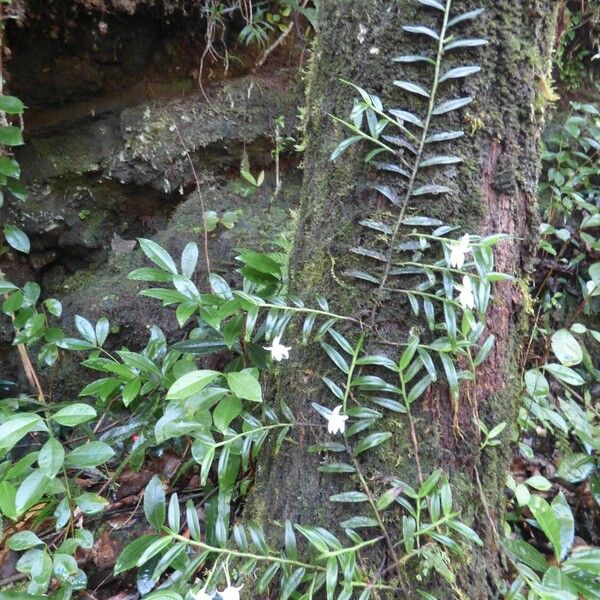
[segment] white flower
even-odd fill
[[[240,595],[239,590],[242,590],[243,585],[237,588],[233,586],[227,585],[229,586],[219,593],[222,599],[223,600],[240,600]]]
[[[469,234],[465,234],[458,242],[453,242],[450,247],[450,258],[449,262],[450,266],[458,269],[462,268],[465,262],[465,256],[472,251],[469,242]]]
[[[213,600],[213,598],[211,595],[207,594],[205,590],[201,589],[195,596],[195,600]]]
[[[280,361],[289,358],[289,352],[291,349],[291,347],[286,347],[280,343],[281,336],[276,336],[273,340],[272,345],[268,347],[263,348],[270,351],[272,360],[276,361]]]
[[[348,416],[340,414],[341,408],[342,410],[342,405],[338,405],[340,406],[335,407],[331,413],[325,417],[328,423],[328,432],[332,434],[340,433],[344,433]]]
[[[464,309],[475,309],[475,301],[471,279],[465,275],[462,281],[463,282],[462,286],[456,286],[460,291],[458,298],[458,300]]]

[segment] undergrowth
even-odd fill
[[[146,286],[140,293],[173,311],[182,331],[179,340],[169,341],[158,327],[151,326],[145,347],[137,351],[112,345],[110,321],[75,316],[75,334],[66,333],[60,325],[62,306],[58,299],[45,298],[35,281],[19,286],[1,277],[2,312],[14,328],[14,344],[33,393],[20,393],[6,380],[0,405],[0,494],[1,534],[10,549],[19,553],[17,587],[0,592],[7,598],[68,598],[89,586],[81,557],[97,543],[95,530],[115,509],[114,492],[122,473],[139,471],[150,456],[172,450],[183,458],[174,478],[153,475],[139,501],[148,524],[146,532],[127,545],[116,561],[114,575],[137,570],[138,590],[148,599],[236,600],[246,592],[279,599],[401,597],[416,588],[420,598],[436,599],[424,584],[433,572],[455,598],[470,597],[458,584],[454,567],[485,543],[456,503],[452,480],[442,468],[424,472],[412,411],[432,385],[448,385],[456,415],[461,401],[475,408],[478,371],[497,342],[484,326],[496,283],[512,277],[494,270],[494,248],[506,238],[500,231],[485,238],[422,214],[409,214],[410,201],[447,194],[446,173],[462,160],[451,143],[465,133],[445,128],[445,116],[472,103],[473,97],[451,95],[446,84],[477,76],[478,63],[459,64],[453,52],[486,52],[486,41],[460,33],[483,11],[454,12],[451,0],[415,0],[438,21],[437,29],[410,22],[403,29],[423,42],[423,53],[393,57],[428,77],[427,87],[404,79],[393,83],[407,100],[406,109],[388,109],[377,96],[351,83],[358,95],[349,118],[335,117],[352,133],[332,154],[335,161],[353,144],[360,144],[373,167],[397,180],[376,187],[389,204],[388,221],[364,214],[365,243],[350,249],[363,263],[344,277],[372,284],[373,299],[367,320],[337,313],[325,298],[301,298],[288,294],[287,253],[238,248],[238,268],[224,277],[211,270],[209,257],[193,241],[176,257],[150,239],[137,240],[147,260],[128,276]],[[594,358],[600,334],[592,325],[600,292],[599,231],[600,227],[600,116],[596,106],[575,104],[567,120],[546,139],[544,151],[543,216],[537,272],[530,282],[531,336],[522,342],[522,405],[518,423],[482,423],[473,409],[480,433],[479,452],[494,452],[508,426],[519,451],[507,483],[509,509],[499,541],[512,564],[506,598],[578,600],[599,598],[600,550],[576,520],[581,497],[600,502],[598,411],[593,387],[600,381]],[[321,453],[320,473],[344,477],[350,487],[328,499],[353,509],[335,533],[316,523],[281,523],[278,543],[265,535],[262,524],[236,518],[253,480],[253,468],[260,452],[284,452],[292,429],[311,428],[319,440],[309,451]],[[266,393],[272,367],[305,347],[328,362],[322,381],[331,402],[313,405],[316,423],[300,421],[287,404]],[[415,481],[374,481],[365,475],[365,458],[398,433],[384,417],[392,414],[406,426],[416,467]],[[22,103],[12,96],[0,96],[2,110],[0,176],[13,201],[26,197],[10,147],[22,143]],[[375,326],[382,302],[396,294],[406,297],[420,326],[393,341],[398,354],[371,354],[370,342],[381,337]],[[52,397],[34,362],[51,366],[71,352],[92,377],[76,399]],[[14,225],[4,223],[4,240],[14,251],[29,252],[28,236]],[[280,28],[281,20],[253,12],[253,27]],[[190,470],[198,475],[193,491],[177,485]],[[428,99],[423,115],[411,108],[414,95]],[[372,547],[379,548],[383,566],[368,563]],[[392,536],[389,514],[400,516],[401,529]],[[206,282],[197,278],[198,263],[206,264]],[[260,33],[248,31],[258,43],[267,44]],[[406,274],[417,284],[404,288]],[[279,15],[289,17],[282,2]]]

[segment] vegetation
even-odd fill
[[[15,283],[0,273],[1,312],[13,331],[13,341],[29,390],[19,390],[9,376],[0,383],[0,536],[18,556],[15,578],[1,582],[0,597],[9,599],[95,597],[82,557],[101,542],[104,521],[119,507],[115,494],[123,474],[152,472],[128,518],[143,512],[146,523],[115,559],[113,576],[135,573],[139,593],[150,600],[237,600],[241,597],[290,599],[471,598],[460,571],[480,550],[507,557],[501,593],[512,600],[600,599],[600,550],[581,516],[600,504],[598,383],[598,301],[600,290],[600,108],[597,103],[571,101],[568,114],[546,132],[541,150],[540,212],[542,218],[532,274],[526,279],[497,267],[499,254],[511,237],[502,231],[472,232],[425,209],[453,192],[462,155],[467,118],[490,42],[468,32],[485,11],[448,0],[410,0],[416,20],[402,25],[419,51],[392,56],[393,63],[414,68],[415,78],[389,82],[409,99],[403,108],[388,108],[378,93],[347,81],[348,95],[356,95],[350,116],[335,113],[330,119],[348,133],[329,157],[339,165],[353,152],[366,162],[382,204],[360,216],[361,243],[344,248],[354,267],[332,275],[340,287],[361,291],[364,310],[342,310],[323,290],[295,293],[288,241],[264,241],[271,250],[236,248],[234,269],[218,274],[208,251],[208,234],[234,228],[244,216],[235,211],[203,210],[202,242],[189,241],[179,256],[145,236],[137,240],[146,260],[126,276],[140,285],[140,293],[172,313],[180,329],[174,340],[151,322],[147,339],[130,349],[111,342],[116,330],[108,319],[77,315],[73,324],[61,322],[62,302],[46,296],[39,282]],[[452,436],[464,442],[465,413],[477,436],[470,443],[485,462],[500,450],[515,456],[506,480],[504,515],[490,514],[486,489],[475,466],[478,493],[486,514],[476,516],[464,502],[460,475],[423,459],[424,440],[415,415],[438,389],[449,391]],[[305,456],[316,455],[323,483],[333,478],[344,490],[328,496],[313,514],[345,514],[340,522],[298,522],[245,512],[259,465],[297,445],[297,435],[311,438]],[[498,343],[489,317],[507,282],[520,287],[526,299],[527,321],[515,361],[518,377],[511,389],[519,405],[518,420],[493,422],[478,393]],[[226,16],[241,11],[244,21],[239,41],[267,53],[301,16],[315,26],[314,5],[287,0],[279,2],[207,2],[207,57]],[[0,182],[11,204],[27,197],[12,149],[22,143],[24,103],[14,96],[1,95]],[[302,412],[273,391],[286,363],[301,355],[316,357],[320,389],[306,391],[314,400]],[[52,381],[38,373],[70,358],[81,365],[85,386],[74,380],[78,398],[54,396]],[[411,325],[399,333],[378,328],[378,317],[391,298],[405,298]],[[32,243],[3,207],[3,254],[30,253]],[[567,88],[580,84],[582,78],[571,60],[583,60],[569,32],[556,59]],[[413,480],[378,474],[371,465],[383,453],[413,464]],[[242,161],[240,194],[252,201],[266,174]],[[273,202],[278,200],[285,123],[277,119],[274,155],[276,169]],[[169,478],[153,465],[165,453],[180,457]],[[394,456],[394,442],[405,436],[406,455]],[[477,526],[482,520],[490,521],[491,536]],[[292,375],[302,387],[303,371]],[[581,19],[594,19],[593,6]]]

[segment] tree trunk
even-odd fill
[[[356,144],[334,163],[329,156],[340,141],[351,134],[330,116],[348,117],[356,92],[340,80],[347,80],[382,98],[385,108],[403,108],[423,116],[427,111],[427,102],[392,85],[394,80],[418,81],[428,89],[432,67],[392,62],[394,55],[433,53],[436,43],[426,36],[415,36],[401,29],[404,24],[426,25],[440,31],[441,13],[411,0],[359,0],[327,0],[320,3],[319,30],[309,78],[307,140],[303,197],[291,267],[293,288],[307,298],[323,295],[333,311],[365,320],[369,350],[397,359],[396,347],[381,344],[375,330],[388,340],[405,343],[412,327],[422,327],[405,298],[397,294],[384,297],[372,328],[369,316],[379,299],[375,286],[343,276],[346,269],[364,269],[370,259],[350,252],[350,248],[369,245],[359,221],[392,206],[370,184],[381,183],[381,174],[365,166],[364,157],[371,148]],[[430,216],[474,234],[507,233],[512,237],[495,248],[496,270],[520,276],[533,249],[536,226],[536,191],[539,153],[538,142],[554,34],[555,2],[551,0],[480,0],[487,12],[456,27],[457,37],[489,39],[488,46],[464,49],[447,58],[446,69],[460,65],[481,65],[481,72],[444,88],[444,98],[474,96],[474,103],[443,118],[437,129],[463,129],[467,135],[448,144],[441,153],[461,155],[463,163],[434,170],[435,182],[450,185],[450,194],[412,197],[406,214]],[[435,384],[415,403],[413,416],[423,476],[441,466],[448,475],[457,509],[484,541],[484,549],[451,565],[458,579],[454,587],[433,579],[428,583],[414,581],[415,566],[408,561],[404,572],[410,598],[418,587],[432,590],[436,597],[497,598],[502,594],[502,566],[496,535],[504,505],[503,488],[510,456],[510,427],[505,430],[501,445],[480,451],[479,418],[491,427],[503,421],[514,424],[519,400],[517,372],[519,324],[524,302],[519,284],[497,283],[486,322],[487,334],[494,334],[497,343],[486,361],[479,369],[476,387],[456,405],[445,384]],[[325,474],[316,470],[324,456],[307,452],[309,445],[326,437],[321,428],[298,427],[290,434],[296,443],[287,445],[276,455],[263,450],[245,514],[263,523],[295,522],[328,527],[343,537],[338,524],[347,514],[340,504],[329,502],[330,495],[357,488],[349,476]],[[298,344],[278,377],[276,395],[290,406],[298,422],[312,424],[323,420],[310,406],[313,401],[333,408],[334,401],[321,380],[321,375],[337,376],[323,352],[314,343],[304,348]],[[406,415],[388,413],[387,428],[395,433],[392,439],[364,458],[362,468],[377,495],[386,489],[385,482],[395,478],[418,487],[419,474]],[[388,530],[399,536],[400,507],[383,513]],[[451,14],[458,15],[479,7],[470,0],[454,0]],[[393,560],[383,545],[379,554],[371,555],[367,560]],[[349,328],[345,334],[354,342],[360,333]],[[387,181],[402,190],[397,179]]]

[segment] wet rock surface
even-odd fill
[[[12,31],[14,51],[12,87],[30,107],[26,115],[26,143],[17,154],[30,197],[23,203],[10,202],[9,218],[29,235],[33,246],[29,256],[11,254],[3,258],[1,268],[8,278],[20,283],[33,279],[42,285],[43,294],[60,298],[64,309],[60,325],[69,331],[76,313],[94,319],[107,315],[114,331],[113,344],[139,347],[145,343],[148,325],[159,325],[169,337],[176,335],[177,324],[172,310],[160,308],[158,301],[138,297],[141,284],[127,280],[127,272],[148,264],[135,239],[139,237],[153,238],[177,257],[187,242],[196,241],[203,247],[203,210],[235,213],[235,225],[230,229],[220,225],[208,235],[211,266],[217,272],[231,271],[237,247],[257,247],[291,227],[290,210],[295,206],[300,178],[296,157],[290,145],[280,157],[281,177],[285,183],[274,202],[275,164],[275,119],[285,118],[281,136],[293,135],[302,94],[296,67],[278,67],[255,75],[243,74],[220,81],[201,90],[187,72],[184,84],[181,75],[193,60],[182,51],[197,43],[187,23],[177,31],[166,22],[158,24],[154,3],[144,4],[149,11],[138,13],[129,22],[91,12],[91,3],[73,3],[70,14],[61,3],[50,2],[49,23],[41,23],[38,1],[25,3],[33,18]],[[15,354],[9,347],[11,336],[5,324],[0,329],[0,365],[5,372],[17,372]],[[255,173],[266,171],[265,184],[251,191],[238,174],[242,161]],[[165,77],[159,90],[147,88],[141,80],[149,75]],[[41,36],[38,49],[17,35],[25,32]],[[106,17],[110,33],[106,39],[95,28]],[[165,68],[167,55],[180,52],[169,73]],[[79,18],[89,31],[77,31],[70,21]],[[202,285],[204,263],[200,259],[198,281]],[[69,365],[59,379],[72,375]],[[27,81],[23,72],[36,74]],[[181,24],[182,13],[174,19]],[[126,6],[117,9],[129,14]]]

